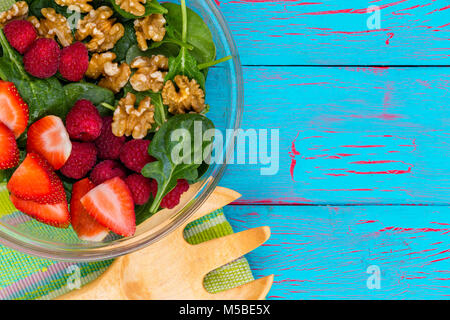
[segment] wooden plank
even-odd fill
[[[330,0],[313,1],[289,0],[220,0],[220,8],[226,17],[238,45],[244,65],[316,65],[331,64],[358,65],[399,64],[403,65],[448,64],[450,49],[448,42],[450,31],[449,15],[450,5],[447,0],[379,0],[375,1],[357,0],[350,1]],[[367,8],[372,5],[377,5],[380,9],[380,22],[379,29],[368,29],[367,22],[373,13],[367,13]]]
[[[329,206],[226,206],[225,213],[236,232],[257,226],[270,225],[273,234],[266,244],[246,256],[256,277],[275,274],[274,284],[268,299],[448,299],[450,295],[450,207],[378,206],[333,207]],[[372,278],[367,282],[372,273],[366,271],[380,269],[380,289],[376,289]]]
[[[238,203],[286,204],[307,203],[340,204],[364,204],[368,203],[401,204],[450,204],[450,177],[447,160],[450,154],[449,133],[449,99],[450,79],[446,68],[362,68],[272,67],[264,68],[248,67],[244,69],[245,79],[245,106],[243,129],[279,129],[280,141],[279,173],[272,176],[261,176],[261,168],[268,166],[258,164],[230,165],[221,185],[235,189],[245,196]],[[222,113],[211,111],[211,118],[219,123],[223,117]],[[216,70],[211,73],[210,82],[221,73]],[[212,88],[212,96],[219,96],[218,88]],[[211,105],[216,106],[215,101],[210,101]]]

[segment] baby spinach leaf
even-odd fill
[[[167,13],[167,9],[166,9],[161,5],[159,4],[157,0],[147,0],[145,4],[144,4],[146,11],[145,9],[145,14],[141,16],[137,16],[130,13],[122,9],[121,9],[119,5],[117,5],[115,0],[110,0],[111,3],[115,11],[120,14],[123,18],[128,19],[135,19],[151,15],[152,14],[163,14]]]
[[[150,163],[143,168],[142,173],[145,177],[152,178],[156,180],[158,184],[158,190],[150,209],[150,213],[154,213],[158,211],[162,198],[176,186],[178,179],[195,180],[198,176],[198,169],[203,162],[198,163],[197,158],[206,156],[203,153],[209,151],[213,141],[204,141],[202,136],[199,136],[199,128],[202,134],[210,129],[214,129],[214,125],[210,119],[198,114],[183,114],[174,116],[161,126],[154,136],[149,148],[149,154],[158,160]],[[178,129],[184,130],[180,136],[178,141],[173,140],[172,133]],[[182,151],[186,150],[186,154]]]
[[[172,80],[177,75],[184,75],[191,79],[195,79],[199,84],[202,89],[205,90],[205,76],[198,68],[197,61],[185,48],[181,48],[180,53],[177,58],[169,57],[169,70],[165,78],[165,81]]]
[[[86,83],[81,82],[77,83],[71,83],[65,86],[64,85],[64,89],[66,97],[66,102],[70,109],[79,99],[86,99],[90,101],[95,105],[96,105],[99,111],[102,116],[109,115],[110,111],[100,106],[102,102],[103,103],[107,103],[113,105],[115,102],[115,98],[114,93],[110,90],[103,88],[91,83]]]
[[[136,225],[140,225],[142,223],[153,214],[150,214],[149,210],[151,206],[152,202],[150,199],[146,204],[142,205],[139,205],[135,206],[135,213],[136,221]]]
[[[183,41],[182,37],[175,28],[169,25],[166,25],[165,30],[166,28],[166,33],[163,40],[162,41],[152,42],[150,46],[150,49],[155,49],[160,47],[161,45],[169,43],[175,45],[179,47],[177,51],[178,53],[179,49],[179,48],[184,47],[189,50],[193,50],[194,48],[193,46]],[[178,54],[174,54],[174,56],[176,55]]]
[[[64,118],[68,111],[68,107],[65,100],[65,92],[60,82],[54,77],[46,79],[40,79],[33,77],[26,72],[22,63],[22,58],[9,44],[2,30],[0,30],[0,43],[3,55],[0,59],[0,78],[14,83],[23,99],[28,104],[30,117],[29,118],[30,123],[46,115],[53,114]]]
[[[124,30],[125,28],[124,35],[116,44],[112,50],[116,55],[116,61],[120,62],[125,60],[127,53],[127,52],[133,45],[137,43],[136,34],[135,35],[134,25],[132,21],[128,21],[124,23],[123,22]]]
[[[199,64],[209,62],[214,60],[216,55],[216,49],[210,29],[199,15],[190,9],[188,7],[187,12],[187,37],[186,42],[194,47],[190,52]],[[169,11],[165,16],[168,28],[173,28],[173,34],[182,34],[183,21],[182,20],[182,10],[180,5],[168,2],[161,5]]]
[[[61,14],[67,18],[69,15],[68,10],[67,12],[67,7],[60,6],[55,3],[55,1],[51,0],[33,0],[29,6],[30,15],[31,15],[35,16],[39,18],[43,18],[43,16],[41,12],[41,9],[46,8],[51,8],[55,9],[56,13]]]

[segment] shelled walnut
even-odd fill
[[[10,21],[18,19],[18,20],[23,19],[27,16],[29,9],[28,4],[24,1],[18,1],[11,6],[11,8],[6,11],[0,13],[0,27],[2,28]]]
[[[41,12],[44,17],[40,20],[34,16],[29,17],[28,19],[34,26],[37,31],[38,35],[41,37],[54,39],[56,37],[60,44],[64,47],[66,47],[72,44],[74,39],[70,28],[66,18],[62,15],[57,13],[53,8],[42,8]]]
[[[123,10],[136,16],[142,16],[144,15],[146,10],[143,4],[145,4],[146,0],[115,0],[115,3]],[[151,1],[152,0],[147,0],[147,1]]]
[[[107,62],[104,66],[104,73],[105,77],[100,80],[98,84],[101,87],[109,89],[115,93],[117,93],[127,84],[131,74],[131,69],[127,63],[122,63],[120,66],[116,63]]]
[[[104,53],[94,53],[91,58],[89,64],[88,69],[86,72],[86,76],[93,79],[96,79],[103,75],[104,77],[99,81],[98,85],[102,87],[107,88],[117,93],[127,84],[131,74],[131,69],[127,63],[122,63],[119,67],[119,64],[112,61],[116,58],[116,54],[112,52],[106,52]]]
[[[88,2],[93,1],[91,0],[55,0],[56,4],[60,5],[61,6],[66,6],[77,11],[79,10],[73,9],[77,7],[78,7],[80,12],[84,12],[85,13],[89,12],[94,9],[93,8]]]
[[[86,76],[90,78],[95,79],[99,78],[101,75],[105,75],[105,64],[110,63],[112,63],[116,58],[116,54],[112,52],[106,52],[102,53],[94,53],[91,58],[89,64],[88,68],[86,72]]]
[[[155,55],[151,57],[136,57],[132,62],[130,66],[134,68],[138,69],[130,79],[130,83],[135,91],[145,91],[152,90],[153,92],[157,92],[161,91],[164,85],[164,77],[166,76],[168,68],[168,58],[162,55]]]
[[[86,45],[89,51],[94,52],[103,52],[113,48],[116,43],[124,34],[124,29],[123,25],[119,23],[115,23],[116,19],[109,19],[113,14],[112,9],[106,6],[102,6],[95,10],[90,11],[81,21],[79,19],[77,31],[75,35],[76,40],[80,41],[90,37],[90,41]]]
[[[146,97],[141,100],[137,109],[135,108],[136,96],[131,93],[127,93],[127,95],[119,101],[118,105],[114,113],[112,127],[112,131],[114,135],[119,137],[132,135],[134,139],[141,139],[145,137],[155,121],[154,120],[154,111],[155,109],[151,102],[151,97]]]
[[[142,51],[146,51],[148,48],[147,40],[152,40],[156,42],[162,41],[166,33],[165,25],[166,21],[162,14],[152,14],[152,15],[145,17],[141,19],[136,19],[134,22],[134,26],[136,34],[138,45]]]
[[[178,74],[173,81],[170,80],[165,83],[162,93],[163,103],[169,107],[169,112],[175,114],[183,114],[192,111],[198,113],[202,112],[205,108],[205,96],[203,91],[195,79],[189,80],[189,78]],[[174,81],[177,87],[174,86]]]

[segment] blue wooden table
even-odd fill
[[[337,299],[341,298],[380,299],[448,299],[450,295],[450,178],[448,159],[450,154],[449,105],[450,78],[448,64],[450,53],[450,2],[446,0],[322,0],[318,1],[276,0],[216,0],[217,4],[228,20],[239,48],[244,69],[245,91],[245,107],[243,129],[280,129],[280,170],[276,176],[260,176],[261,165],[231,165],[221,185],[238,190],[244,196],[225,210],[236,231],[262,225],[271,225],[273,236],[268,242],[248,256],[256,277],[275,274],[275,282],[268,299]],[[377,5],[378,11],[368,12],[368,7]]]

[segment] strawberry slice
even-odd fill
[[[83,197],[81,199],[81,203],[90,215],[98,222],[112,231],[123,236],[130,236],[134,235],[136,228],[134,206],[132,195],[125,182],[118,176],[99,185],[90,191]]]
[[[70,207],[71,223],[80,240],[93,241],[101,241],[109,234],[109,230],[97,222],[96,222],[94,218],[87,213],[80,201],[80,199],[96,186],[87,178],[83,179],[83,180],[76,182],[73,186]]]
[[[27,152],[37,153],[47,160],[52,166],[56,170],[60,169],[65,164],[71,153],[72,145],[68,134],[62,120],[56,116],[47,116],[32,124],[28,129],[27,146]]]
[[[10,198],[11,201],[17,209],[43,223],[56,227],[63,228],[67,228],[70,223],[70,217],[67,202],[65,201],[55,204],[40,204],[34,201],[22,200],[11,193]]]
[[[29,111],[28,106],[20,96],[14,83],[0,80],[0,121],[13,131],[16,138],[18,138],[25,130],[27,126],[29,117]]]
[[[12,175],[7,185],[8,190],[17,197],[24,200],[28,200],[37,202],[41,204],[56,204],[67,200],[66,199],[65,193],[62,182],[57,175],[56,175],[47,161],[37,154],[29,153],[21,164]]]
[[[19,151],[15,137],[13,132],[4,124],[0,122],[0,170],[12,168],[18,165],[20,156]]]

